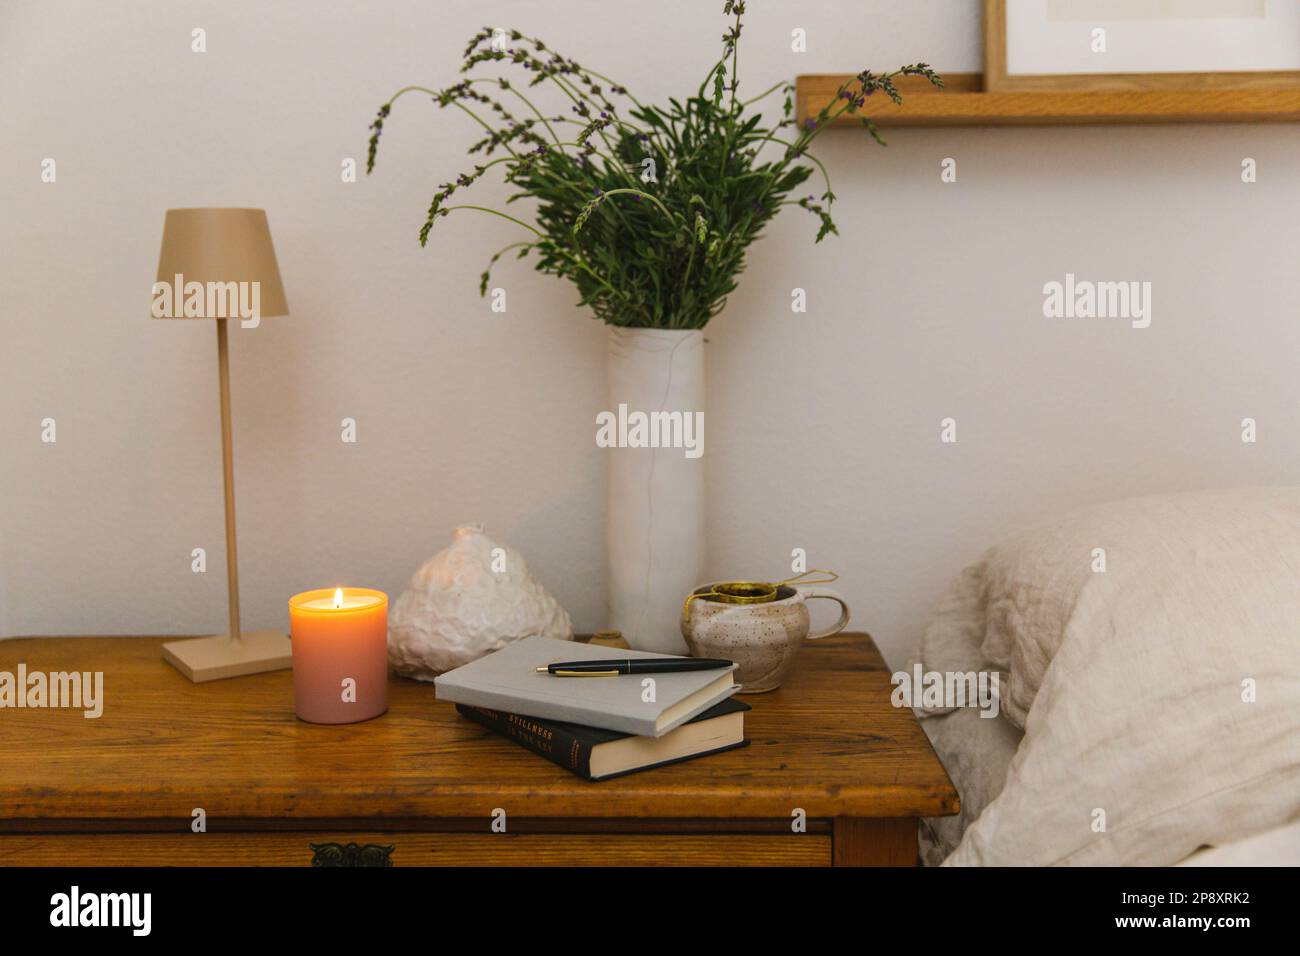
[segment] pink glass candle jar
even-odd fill
[[[360,588],[328,588],[299,593],[289,600],[295,709],[299,718],[313,723],[336,724],[364,721],[384,713],[387,708],[387,595],[382,591]]]

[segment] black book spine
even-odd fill
[[[528,717],[457,703],[456,708],[462,715],[546,758],[585,779],[591,780],[590,771],[591,746],[576,736],[550,723],[544,723]]]

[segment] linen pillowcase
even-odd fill
[[[1007,671],[1001,703],[1003,714],[1026,730],[1001,792],[967,830],[948,864],[1164,864],[1176,862],[1203,845],[1217,845],[1286,823],[1300,812],[1300,489],[1243,489],[1135,499],[1090,508],[1011,538],[965,571],[939,627],[928,630],[921,649],[924,662],[966,639],[965,658],[971,665]],[[983,620],[978,654],[969,638]]]

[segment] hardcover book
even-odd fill
[[[616,650],[533,635],[436,678],[435,686],[438,699],[499,711],[658,738],[735,693],[738,687],[733,678],[734,668],[618,677],[558,677],[536,672],[536,668],[563,661],[600,660],[615,657],[664,658],[673,656],[633,650]]]
[[[750,706],[730,697],[679,727],[658,738],[627,734],[563,722],[519,715],[461,704],[455,705],[459,713],[588,780],[601,780],[744,746],[743,714]]]

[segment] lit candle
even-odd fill
[[[299,593],[289,600],[295,707],[299,719],[315,723],[336,724],[367,720],[387,711],[387,595],[381,591],[359,588],[328,588]]]

